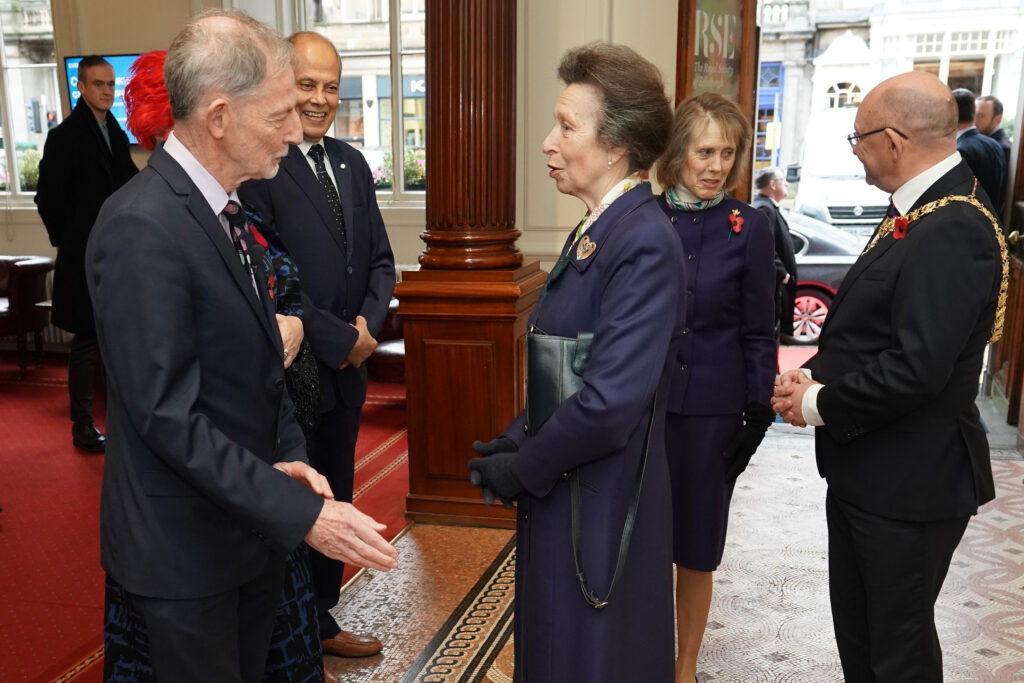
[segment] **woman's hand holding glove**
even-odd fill
[[[480,487],[483,493],[483,499],[488,505],[493,504],[496,498],[500,498],[506,508],[513,508],[512,501],[525,490],[512,468],[518,448],[515,442],[506,437],[500,437],[489,442],[474,441],[473,448],[481,457],[471,459],[468,464],[471,471],[470,480],[472,485]]]
[[[723,455],[726,461],[726,481],[730,482],[736,479],[746,468],[751,458],[763,439],[768,428],[774,420],[775,414],[769,406],[758,403],[748,403],[744,411],[744,424],[732,441],[726,448]]]

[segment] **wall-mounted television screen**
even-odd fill
[[[124,100],[124,87],[128,81],[130,67],[140,55],[136,54],[120,54],[118,55],[101,55],[112,65],[115,75],[115,97],[111,112],[128,135],[129,143],[136,144],[137,140],[127,131],[126,122],[126,110]],[[83,56],[64,57],[64,65],[71,107],[76,106],[81,95],[78,89],[78,65]]]

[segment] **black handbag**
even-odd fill
[[[593,339],[593,332],[580,332],[575,339],[545,334],[533,325],[527,335],[527,424],[529,433],[536,434],[559,406],[583,388],[583,374],[588,362]],[[582,524],[580,516],[581,500],[579,467],[570,476],[572,542],[577,580],[586,602],[596,609],[601,609],[608,605],[626,560],[643,481],[657,401],[656,392],[651,405],[640,462],[634,486],[634,493],[625,517],[615,569],[605,598],[601,599],[588,587],[582,565]]]
[[[580,332],[575,339],[544,334],[535,327],[529,331],[527,338],[527,393],[526,402],[528,431],[536,434],[558,406],[580,390],[583,385],[583,373],[587,364],[593,339],[593,332]]]

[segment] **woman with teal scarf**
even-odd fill
[[[777,349],[774,334],[774,252],[772,231],[754,208],[727,195],[745,171],[753,131],[737,105],[717,94],[707,93],[686,100],[676,112],[672,138],[658,168],[658,182],[667,189],[658,200],[683,244],[686,285],[686,320],[670,386],[666,424],[666,448],[672,487],[674,540],[673,555],[677,576],[676,607],[678,642],[676,682],[694,681],[698,654],[710,608],[713,573],[723,556],[730,500],[737,475],[744,470],[774,417],[769,404],[776,370]]]

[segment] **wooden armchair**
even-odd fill
[[[37,367],[41,366],[43,356],[42,331],[48,324],[48,309],[35,305],[47,299],[46,276],[55,267],[52,259],[39,256],[0,256],[0,337],[15,336],[17,340],[18,362],[23,378],[27,368],[27,334],[32,333],[34,337]]]

